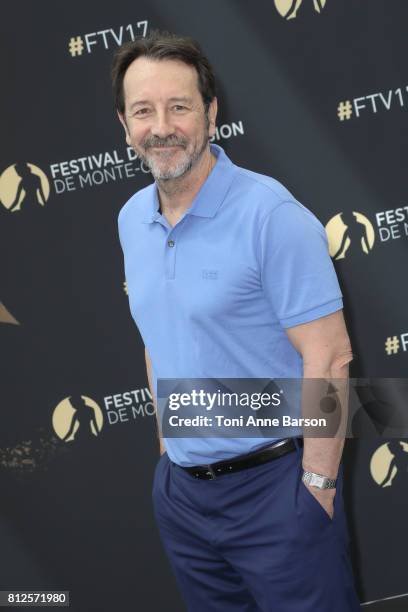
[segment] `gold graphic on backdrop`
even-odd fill
[[[333,259],[338,260],[361,255],[361,252],[368,254],[372,250],[375,239],[375,235],[373,225],[366,216],[361,213],[353,211],[339,213],[330,219],[325,228],[329,243],[329,249],[330,255]]]
[[[6,323],[19,325],[19,323],[4,305],[4,304],[0,302],[0,323]]]
[[[98,436],[103,426],[103,414],[97,403],[89,397],[81,395],[72,395],[60,401],[54,410],[52,417],[52,424],[56,434],[62,440],[68,442],[76,442],[88,440]]]
[[[44,172],[38,167],[31,163],[21,162],[12,165],[4,170],[0,177],[0,200],[4,207],[13,212],[32,207],[44,206],[49,197],[50,191],[50,187],[48,179]]]
[[[32,432],[32,438],[17,442],[9,447],[0,447],[0,470],[10,469],[15,473],[22,474],[36,470],[47,470],[52,460],[56,458],[56,455],[68,447],[62,445],[57,437],[52,434],[42,426]]]
[[[293,19],[297,17],[297,13],[303,2],[305,3],[308,2],[312,3],[314,10],[319,14],[326,4],[326,0],[274,0],[276,8],[281,15],[281,16],[288,20]]]
[[[408,487],[408,442],[396,440],[392,440],[378,447],[372,457],[370,464],[370,470],[372,477],[377,484],[383,488],[387,487],[400,485],[403,487]]]

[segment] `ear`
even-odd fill
[[[215,135],[216,122],[216,118],[218,109],[218,104],[217,99],[215,96],[208,107],[209,130],[209,136],[212,137]]]
[[[124,115],[122,115],[117,109],[117,115],[125,131],[125,136],[127,145],[130,146],[131,146],[131,141],[130,136],[126,122]]]

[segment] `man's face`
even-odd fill
[[[131,146],[149,168],[155,179],[167,180],[179,177],[187,173],[201,157],[208,144],[208,140],[215,132],[215,119],[217,108],[216,98],[211,104],[206,115],[202,97],[198,88],[198,76],[195,68],[177,60],[154,60],[142,57],[135,60],[126,71],[123,84],[125,103],[125,114],[119,117],[125,129],[127,144]]]

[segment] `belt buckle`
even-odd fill
[[[216,475],[213,469],[210,464],[206,464],[207,471],[206,473],[211,477],[208,479],[215,479],[216,477]]]

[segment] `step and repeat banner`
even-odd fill
[[[76,611],[140,610],[177,612],[184,609],[152,519],[151,479],[158,456],[154,411],[145,373],[143,343],[130,315],[116,217],[126,199],[153,180],[127,145],[113,106],[109,73],[113,54],[118,45],[157,28],[192,36],[200,42],[214,67],[218,80],[219,114],[214,142],[224,148],[235,163],[278,179],[323,222],[344,297],[345,315],[354,350],[352,377],[406,377],[408,370],[408,290],[407,286],[408,226],[407,136],[408,84],[406,69],[408,8],[405,2],[333,0],[207,0],[203,2],[152,0],[105,2],[16,1],[4,7],[1,29],[3,87],[0,99],[2,130],[0,193],[1,239],[0,332],[2,351],[2,403],[0,437],[0,590],[69,590],[71,608]],[[374,438],[347,441],[345,453],[345,493],[354,567],[361,602],[367,610],[393,611],[408,608],[407,537],[408,487],[408,440]],[[361,400],[371,406],[384,401],[372,391]]]

